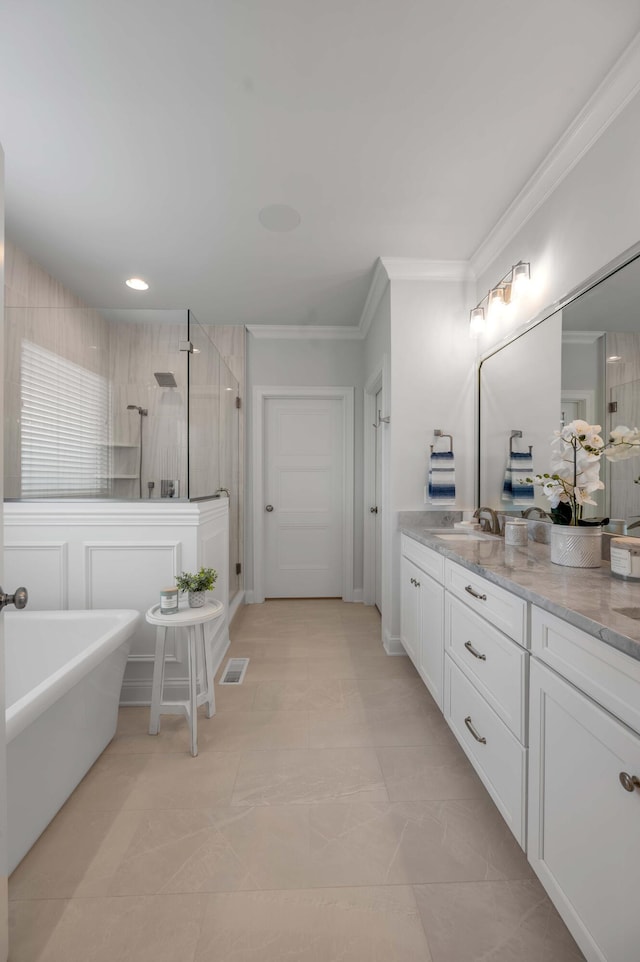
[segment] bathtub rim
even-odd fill
[[[9,613],[17,620],[36,618],[58,622],[86,620],[90,624],[92,617],[113,617],[114,623],[110,629],[104,631],[81,652],[67,661],[56,671],[6,709],[6,742],[11,742],[64,694],[76,684],[109,654],[130,638],[136,625],[140,619],[140,612],[132,609],[75,609],[58,611],[37,611],[22,613]]]

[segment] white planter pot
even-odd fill
[[[197,608],[205,606],[206,597],[206,593],[203,591],[198,592],[194,592],[188,591],[188,599],[189,607],[193,608]]]
[[[562,525],[552,524],[551,529],[551,560],[553,564],[581,568],[594,568],[601,566],[602,536],[602,527]]]

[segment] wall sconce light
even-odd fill
[[[528,262],[520,261],[510,269],[470,312],[469,333],[471,337],[478,338],[486,329],[486,322],[497,320],[502,314],[506,306],[522,295],[530,280],[530,266]],[[486,302],[486,314],[484,306]]]

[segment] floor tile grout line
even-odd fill
[[[330,885],[306,885],[293,888],[216,889],[203,889],[172,891],[124,893],[93,895],[47,896],[9,898],[9,904],[40,902],[94,901],[101,900],[143,898],[173,898],[183,896],[195,897],[200,896],[259,894],[276,893],[317,892],[334,890],[403,888],[414,889],[418,887],[456,885],[490,885],[498,883],[528,882],[539,881],[534,875],[492,879],[482,878],[477,879],[449,880],[418,882],[405,881],[401,882],[386,881],[382,883],[337,883]],[[550,901],[545,891],[545,898]]]

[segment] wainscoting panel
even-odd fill
[[[68,543],[64,541],[56,542],[25,542],[5,545],[5,590],[12,592],[19,586],[26,585],[29,595],[28,610],[65,610],[69,607],[68,588]]]
[[[6,585],[12,589],[24,583],[30,592],[30,606],[42,610],[96,608],[131,608],[140,612],[140,620],[133,637],[121,697],[123,704],[150,704],[156,631],[143,618],[147,609],[159,601],[160,588],[173,585],[175,576],[183,570],[196,571],[202,566],[216,568],[219,577],[212,596],[225,604],[225,616],[212,622],[209,629],[214,662],[219,665],[228,646],[228,569],[229,565],[228,502],[226,498],[196,502],[66,502],[57,503],[17,502],[5,503]],[[167,691],[183,684],[186,674],[182,644],[175,645],[170,631],[166,672]]]
[[[141,605],[146,605],[145,610],[153,604],[159,602],[159,589],[174,585],[174,573],[181,571],[181,542],[108,542],[84,542],[85,600],[88,609],[110,608],[115,607],[141,609]],[[153,661],[155,646],[155,629],[142,618],[132,641],[130,661]],[[170,654],[175,661],[175,653],[170,650]]]

